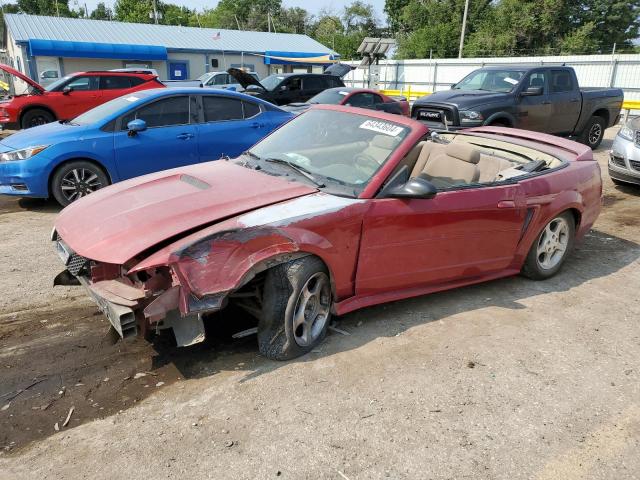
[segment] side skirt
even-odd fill
[[[354,296],[334,304],[333,310],[335,314],[342,315],[365,307],[424,295],[437,292],[489,281],[505,277],[517,275],[521,272],[516,269],[509,269],[498,272],[478,277],[469,278],[458,280],[436,285],[432,285],[380,293],[380,294],[365,296]]]

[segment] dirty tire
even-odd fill
[[[25,129],[53,122],[55,119],[53,115],[49,112],[45,110],[41,109],[31,109],[25,113],[22,117],[21,122],[21,128]]]
[[[536,238],[531,247],[522,270],[522,274],[527,277],[534,280],[543,280],[554,276],[561,268],[573,247],[575,234],[575,221],[572,213],[567,211],[558,215],[545,225],[545,227]],[[549,255],[549,251],[553,249],[553,245],[564,244],[564,250],[556,257]],[[549,235],[555,233],[558,237],[557,241],[553,240]],[[550,260],[549,264],[545,265],[545,260]],[[547,244],[548,239],[551,243]],[[558,232],[564,232],[558,235]],[[549,249],[545,248],[545,244]]]
[[[606,126],[605,119],[599,116],[593,116],[587,123],[579,138],[580,142],[588,146],[593,150],[597,149],[603,139]]]
[[[329,324],[332,299],[331,288],[328,270],[319,257],[307,256],[274,267],[267,272],[263,296],[263,316],[259,323],[257,335],[260,353],[268,358],[276,360],[289,360],[308,353],[324,339]],[[308,331],[313,333],[305,337],[300,334],[308,327],[306,321],[296,327],[296,321],[302,319],[312,319]],[[311,297],[316,298],[313,293],[314,287],[318,288],[317,300],[310,301]]]
[[[108,177],[102,169],[93,163],[79,160],[81,161],[73,161],[63,165],[55,171],[51,180],[51,193],[58,203],[64,207],[76,200],[110,184]]]

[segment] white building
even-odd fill
[[[43,74],[56,78],[78,71],[101,70],[128,67],[149,67],[157,70],[161,79],[194,79],[209,71],[225,70],[230,67],[242,67],[257,72],[261,78],[271,73],[303,70],[307,71],[333,61],[337,56],[335,52],[305,35],[144,24],[19,14],[5,14],[5,42],[8,59],[12,66],[37,81],[43,80]]]

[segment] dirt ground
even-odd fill
[[[0,199],[0,456],[0,479],[253,478],[326,479],[640,479],[640,304],[637,293],[640,283],[640,189],[613,186],[606,173],[606,156],[614,133],[611,129],[597,153],[605,183],[604,213],[557,277],[541,283],[517,277],[366,309],[337,319],[349,336],[332,333],[317,351],[291,362],[272,362],[258,355],[255,336],[233,341],[231,334],[246,327],[245,319],[234,312],[209,320],[210,341],[190,349],[176,349],[166,342],[115,342],[108,334],[108,323],[80,289],[50,286],[61,265],[48,239],[58,208],[50,202]]]

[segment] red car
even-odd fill
[[[188,345],[204,339],[203,315],[220,310],[230,302],[256,316],[259,351],[272,359],[288,359],[308,352],[324,338],[331,314],[340,315],[368,306],[522,273],[533,279],[544,279],[558,273],[574,244],[588,232],[601,210],[601,173],[589,147],[550,135],[500,127],[485,127],[430,136],[424,124],[401,116],[341,106],[317,106],[297,116],[237,158],[179,168],[132,179],[95,192],[65,208],[56,221],[53,240],[67,269],[56,277],[54,284],[83,284],[122,337],[171,327],[179,345]]]
[[[45,88],[18,71],[4,64],[0,64],[0,69],[24,81],[30,87],[26,93],[18,94],[0,101],[0,125],[5,129],[29,128],[58,120],[69,120],[105,102],[138,90],[166,87],[154,75],[146,73],[100,71],[78,72],[60,79]]]
[[[310,99],[305,103],[291,103],[281,108],[294,113],[300,113],[313,105],[323,104],[328,105],[343,105],[370,109],[407,116],[410,116],[410,110],[409,103],[406,98],[402,97],[395,98],[389,97],[375,90],[361,88],[347,87],[337,87],[328,89],[321,92]]]

